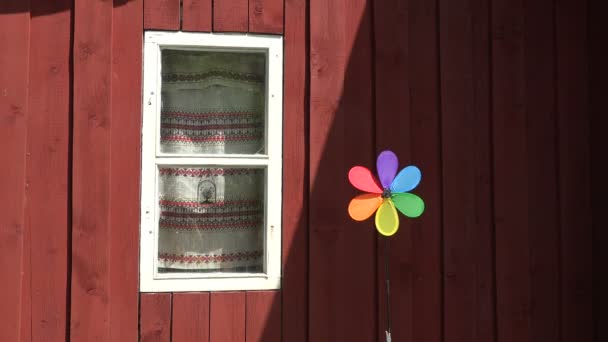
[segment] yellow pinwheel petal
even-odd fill
[[[386,199],[379,208],[376,213],[375,220],[376,227],[379,233],[385,236],[390,236],[394,235],[397,231],[399,226],[399,219],[394,205],[390,199]]]
[[[381,195],[375,194],[364,194],[354,197],[349,204],[348,211],[351,218],[358,221],[363,221],[370,217],[378,208],[383,201]]]

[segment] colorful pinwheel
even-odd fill
[[[368,168],[356,166],[351,169],[348,176],[351,183],[354,187],[368,193],[359,195],[352,199],[347,210],[353,219],[359,221],[366,220],[376,211],[375,221],[376,227],[379,233],[385,236],[391,236],[395,234],[399,226],[398,210],[407,217],[414,218],[419,217],[424,211],[424,201],[418,196],[409,192],[417,187],[421,179],[421,172],[417,167],[412,165],[404,168],[397,174],[398,164],[397,156],[390,150],[381,152],[377,159],[377,170],[380,183]]]

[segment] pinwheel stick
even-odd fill
[[[391,323],[390,312],[391,314],[390,305],[390,284],[389,261],[389,238],[384,237],[385,245],[384,251],[385,250],[384,256],[385,266],[385,270],[386,302],[386,313],[387,323],[386,338],[386,342],[391,342]]]
[[[356,188],[367,193],[356,196],[349,204],[348,209],[350,217],[357,221],[364,221],[375,213],[375,224],[377,231],[385,238],[384,255],[385,262],[386,310],[386,342],[391,342],[390,278],[389,267],[389,237],[395,234],[399,227],[398,211],[410,218],[419,217],[424,211],[424,201],[418,196],[410,192],[419,185],[422,175],[421,171],[414,165],[407,166],[397,173],[399,164],[397,156],[391,151],[385,150],[379,154],[376,163],[378,178],[367,168],[362,166],[355,166],[349,170],[348,178],[351,184]]]

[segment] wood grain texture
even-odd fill
[[[284,19],[283,15],[284,5],[284,0],[249,0],[249,32],[279,34],[283,33],[283,25]]]
[[[249,11],[248,0],[213,0],[213,31],[218,32],[247,32],[248,30]]]
[[[68,208],[69,189],[70,119],[70,95],[71,1],[60,1],[52,2],[37,0],[31,1],[30,44],[31,58],[29,62],[29,102],[27,160],[26,180],[27,188],[26,215],[27,229],[30,235],[31,294],[31,325],[30,329],[32,341],[61,341],[66,340],[68,289],[69,218],[70,208]]]
[[[451,1],[439,1],[439,7],[441,102],[443,210],[443,271],[444,341],[494,341],[495,320],[494,301],[494,247],[493,240],[491,168],[490,59],[488,2],[472,0],[464,4]]]
[[[497,302],[497,340],[531,342],[531,279],[529,271],[531,247],[529,234],[531,225],[528,219],[532,210],[530,199],[530,183],[527,160],[529,155],[527,133],[527,109],[525,76],[524,5],[522,1],[494,0],[492,4],[492,72],[494,178],[494,208],[495,218]]]
[[[553,0],[529,2],[525,8],[525,24],[524,28],[525,44],[525,73],[527,165],[529,201],[532,205],[528,218],[529,228],[530,257],[528,269],[530,274],[530,341],[558,341],[560,320],[559,255],[559,228],[558,213],[559,207],[557,183],[558,168],[557,155],[557,118],[555,104],[555,42],[554,17],[546,14],[553,13]]]
[[[608,200],[605,195],[608,191],[608,165],[605,161],[605,133],[608,129],[608,118],[605,114],[605,95],[608,91],[608,85],[605,81],[608,77],[608,65],[605,61],[604,53],[605,31],[604,14],[608,8],[608,3],[598,0],[593,0],[589,2],[588,15],[588,43],[589,48],[587,57],[589,62],[589,102],[591,117],[591,136],[592,182],[593,238],[593,273],[594,277],[593,292],[593,299],[594,309],[593,316],[595,321],[594,336],[596,342],[608,340],[608,294],[605,290],[608,284],[602,265],[608,258],[608,253],[606,247],[608,243],[608,231],[604,228],[608,226],[608,221],[604,212],[608,204]]]
[[[106,1],[75,1],[74,46],[73,128],[72,229],[71,319],[70,332],[71,342],[90,341],[110,341],[110,322],[109,318],[110,302],[110,287],[109,224],[111,188],[110,184],[112,99],[112,64],[112,17],[113,3]]]
[[[306,0],[287,0],[285,4],[285,15],[284,80],[283,176],[283,192],[290,195],[283,198],[282,283],[282,333],[284,341],[301,342],[308,342],[308,164],[308,67],[307,4]]]
[[[163,293],[145,294],[140,295],[140,327],[139,342],[171,342],[171,324],[172,298],[170,293]]]
[[[400,167],[412,164],[419,166],[424,172],[423,182],[414,192],[422,197],[429,205],[423,217],[413,220],[402,217],[398,233],[390,239],[389,263],[391,280],[391,317],[393,324],[392,339],[402,341],[440,341],[442,332],[441,319],[441,236],[440,159],[437,68],[437,57],[436,32],[437,23],[435,2],[409,1],[374,1],[375,83],[376,152],[388,149],[393,150],[401,160]],[[386,328],[385,277],[385,239],[380,237],[378,247],[378,340],[383,341]],[[395,37],[394,32],[400,32],[399,36]]]
[[[143,8],[144,22],[144,28],[154,30],[167,30],[176,31],[180,29],[180,0],[144,0]]]
[[[413,192],[421,196],[427,204],[425,212],[421,218],[412,220],[402,216],[403,228],[410,226],[412,246],[412,305],[413,311],[411,341],[419,341],[440,342],[442,337],[442,328],[441,274],[442,260],[441,239],[442,235],[441,170],[441,151],[439,103],[439,73],[437,66],[439,57],[437,41],[438,33],[437,3],[432,1],[418,0],[409,0],[409,52],[408,64],[410,103],[410,153],[405,155],[401,167],[411,163],[420,167],[424,175],[422,183]],[[397,146],[402,143],[399,134],[390,134],[390,140],[385,136],[386,147]],[[386,132],[393,132],[394,128],[387,124],[386,129],[376,127],[377,147],[379,152],[384,146],[380,146],[380,135]],[[407,264],[397,263],[393,262],[393,269],[407,269]],[[398,336],[406,338],[407,334],[395,332],[394,341],[399,340]],[[397,110],[387,115],[391,117],[404,111]],[[382,100],[376,96],[376,104]],[[399,291],[397,287],[393,287],[391,291]],[[399,322],[398,315],[394,322]],[[377,111],[376,116],[383,114]],[[406,228],[401,233],[407,233]]]
[[[246,341],[245,328],[246,316],[246,297],[245,292],[216,292],[211,294],[210,303],[210,341],[241,342]]]
[[[209,342],[210,330],[209,332],[210,316],[210,297],[209,293],[175,293],[173,296],[172,323],[172,342]]]
[[[22,318],[22,304],[29,301],[22,296],[29,296],[29,292],[22,293],[23,277],[29,273],[29,264],[23,263],[24,254],[29,254],[29,250],[23,248],[29,244],[24,240],[28,237],[24,221],[25,177],[28,105],[28,93],[29,21],[29,5],[18,0],[0,2],[0,45],[10,48],[10,53],[0,53],[0,145],[10,162],[10,166],[0,168],[0,217],[0,260],[2,291],[0,291],[0,341],[21,341],[22,324],[30,320],[29,314]]]
[[[212,0],[184,0],[182,6],[182,11],[183,15],[182,20],[182,31],[205,32],[210,32],[212,29],[212,18],[213,14],[212,5]]]
[[[376,232],[372,221],[357,223],[349,218],[346,209],[347,203],[358,193],[346,180],[349,169],[355,165],[374,165],[374,141],[372,97],[373,91],[371,41],[371,25],[370,4],[364,0],[338,0],[334,1],[312,0],[310,6],[310,149],[309,260],[309,341],[371,341],[376,339]]]
[[[561,239],[561,342],[588,341],[593,340],[592,291],[592,237],[590,171],[590,127],[588,102],[587,45],[587,8],[584,2],[565,0],[556,2],[557,72],[557,105],[559,125],[559,184]]]
[[[410,1],[400,1],[374,1],[374,23],[375,111],[376,130],[375,137],[376,155],[381,151],[389,149],[396,153],[402,165],[417,164],[412,158],[411,96],[410,87],[410,24],[409,9]],[[409,221],[401,220],[399,231],[389,239],[389,261],[391,292],[391,309],[390,314],[393,324],[391,333],[394,340],[412,341],[414,329],[414,290],[414,261],[415,248],[413,242],[413,228]],[[377,249],[378,271],[377,285],[378,291],[378,340],[383,342],[387,326],[385,270],[386,257],[386,238],[379,236]],[[386,134],[396,128],[400,129],[398,134]],[[375,171],[375,163],[368,164],[371,170]],[[368,222],[369,228],[374,229],[373,222]],[[397,31],[402,32],[397,38],[393,33]]]
[[[139,202],[141,165],[140,161],[141,113],[142,54],[141,50],[143,33],[142,0],[132,0],[120,6],[115,6],[113,12],[112,60],[111,145],[111,156],[109,174],[110,179],[109,226],[109,302],[110,341],[136,341],[138,334],[138,311],[139,227]]]
[[[248,291],[246,294],[246,342],[281,342],[281,296],[280,291]]]

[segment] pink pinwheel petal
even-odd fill
[[[379,194],[383,192],[383,191],[379,183],[370,170],[364,167],[360,166],[354,166],[349,172],[348,177],[351,184],[356,188],[362,191]]]
[[[388,189],[393,181],[397,173],[398,165],[398,158],[391,150],[387,150],[380,153],[377,159],[377,168],[378,176],[382,185],[383,189]]]

